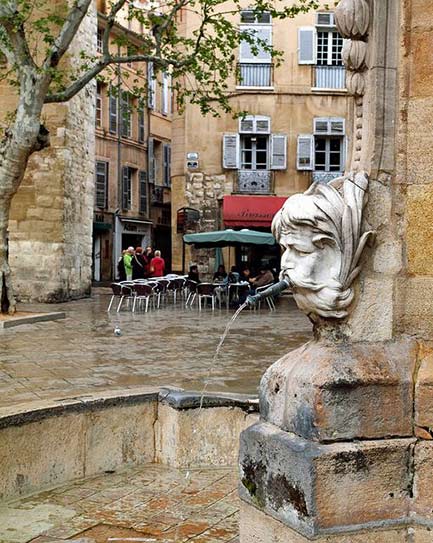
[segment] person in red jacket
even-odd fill
[[[150,275],[153,277],[160,277],[164,275],[165,269],[165,262],[163,258],[161,257],[161,253],[159,250],[155,250],[155,255],[152,259],[150,263]]]

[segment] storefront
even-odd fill
[[[232,195],[223,197],[223,219],[225,228],[231,228],[238,230],[245,228],[266,232],[270,232],[273,217],[279,210],[287,199],[285,197],[269,196],[251,196]],[[268,266],[273,269],[279,270],[280,252],[278,245],[271,246],[263,245],[258,246],[242,246],[235,249],[233,260],[239,269],[243,269],[247,267],[251,268],[253,272],[257,272],[261,266]]]

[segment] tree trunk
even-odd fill
[[[0,201],[0,276],[1,298],[1,312],[12,314],[16,312],[16,304],[12,285],[11,274],[8,258],[9,249],[8,244],[8,231],[9,213],[11,201],[9,198],[9,201],[5,200]]]

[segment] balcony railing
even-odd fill
[[[267,170],[238,170],[238,193],[257,194],[270,194],[273,190],[272,184],[273,179],[272,172]]]
[[[312,181],[320,183],[325,184],[334,179],[342,176],[344,172],[331,172],[317,171],[313,171],[312,176]]]
[[[271,87],[273,84],[273,65],[269,63],[257,64],[259,63],[238,63],[239,77],[238,85],[245,87]]]
[[[345,66],[316,66],[315,79],[315,88],[332,89],[346,89],[345,76]]]

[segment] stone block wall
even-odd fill
[[[56,302],[89,295],[91,286],[93,194],[94,188],[95,137],[94,130],[95,85],[91,83],[68,103],[48,106],[44,109],[43,120],[49,129],[51,146],[31,157],[24,180],[12,203],[9,232],[10,242],[10,260],[18,299],[25,301]],[[92,54],[96,49],[96,11],[92,7],[72,45],[67,61],[72,65],[82,49]],[[8,92],[3,86],[2,91]]]

